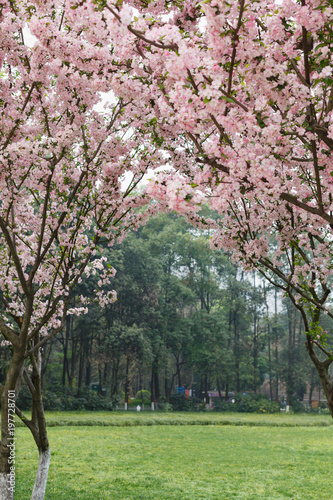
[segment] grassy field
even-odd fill
[[[215,425],[222,415],[192,414],[132,415],[100,413],[65,414],[69,422],[89,420],[89,426],[55,426],[48,429],[52,452],[52,459],[46,500],[140,500],[180,499],[192,500],[203,499],[218,500],[237,499],[250,500],[273,499],[332,500],[333,452],[333,427],[329,418],[319,416],[259,415],[228,415],[235,422],[243,422],[242,426],[234,425]],[[17,428],[17,484],[15,500],[28,500],[32,487],[38,456],[29,433],[26,428]],[[62,414],[49,413],[47,421],[54,423],[66,417]],[[160,418],[166,420],[160,425],[151,425]],[[172,418],[180,421],[182,425],[172,425]],[[196,420],[204,425],[185,425]],[[91,425],[93,419],[104,424]],[[209,418],[214,425],[205,424]]]
[[[333,421],[331,415],[311,414],[298,414],[294,415],[282,413],[272,414],[254,414],[207,412],[198,413],[182,412],[139,412],[134,411],[120,412],[93,412],[84,411],[80,412],[46,412],[46,418],[48,427],[61,426],[133,426],[166,425],[232,425],[277,426],[295,427],[296,426],[328,426],[333,425]],[[18,420],[16,426],[23,426],[22,422]]]

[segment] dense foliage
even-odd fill
[[[310,408],[314,393],[318,399],[319,380],[315,372],[306,362],[305,338],[303,333],[300,316],[293,304],[253,273],[245,273],[233,263],[226,254],[210,250],[209,244],[210,233],[194,231],[183,219],[165,214],[153,219],[118,245],[103,251],[115,264],[117,272],[111,284],[118,292],[117,301],[103,308],[93,303],[84,319],[71,317],[58,339],[45,348],[43,360],[43,382],[47,395],[58,385],[71,392],[73,398],[84,398],[91,386],[98,392],[100,400],[117,397],[131,406],[144,403],[146,409],[152,400],[162,409],[169,401],[174,409],[205,409],[204,399],[208,403],[208,392],[215,391],[215,408],[223,410],[245,408],[250,411],[253,406],[244,404],[251,396],[231,405],[229,393],[264,393],[271,401],[285,402],[293,408],[304,407],[300,400]],[[275,411],[277,407],[258,395],[262,410]],[[55,409],[67,409],[71,407],[58,396],[52,401]],[[188,400],[184,394],[175,395],[176,386],[192,389],[193,395]],[[94,277],[84,285],[84,294],[93,296]],[[327,319],[325,328],[331,333],[332,327]],[[75,293],[81,294],[82,283]]]

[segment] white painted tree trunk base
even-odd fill
[[[11,485],[9,476],[5,473],[1,473],[0,476],[0,500],[13,500],[14,496],[12,491],[11,490]]]
[[[39,462],[33,490],[31,500],[44,500],[45,493],[47,481],[51,455],[50,448],[48,450],[40,453],[39,458]]]

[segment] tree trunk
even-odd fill
[[[126,357],[126,371],[125,388],[125,402],[128,406],[129,398],[129,357]]]
[[[100,366],[99,365],[98,374],[99,383],[98,386],[98,394],[101,395],[102,395],[102,370]]]
[[[273,400],[273,389],[272,385],[273,381],[272,372],[272,366],[271,345],[270,324],[269,309],[266,290],[265,281],[264,282],[264,297],[266,308],[267,333],[268,358],[269,381],[270,400]]]
[[[160,388],[159,379],[158,368],[155,368],[154,373],[154,392],[155,398],[156,400],[160,398]]]
[[[86,365],[85,383],[86,387],[89,387],[90,389],[91,381],[91,365],[90,358],[87,358]]]
[[[308,336],[306,344],[307,349],[310,356],[317,370],[327,401],[327,405],[333,419],[333,384],[330,376],[328,372],[330,364],[332,363],[331,358],[324,361],[320,361],[316,355],[313,349],[312,343],[312,339]]]
[[[151,371],[151,402],[153,402],[159,399],[160,397],[159,381],[158,370],[158,364],[155,360],[152,364]]]
[[[241,389],[240,374],[240,341],[239,334],[237,326],[237,321],[236,312],[235,310],[233,315],[234,333],[234,351],[235,367],[236,389],[236,393],[240,393]]]
[[[5,473],[0,473],[0,499],[3,500],[13,500],[14,498],[13,494],[14,490],[14,485],[12,488],[10,481],[11,481],[11,477],[9,474]]]
[[[253,271],[253,278],[254,280],[253,285],[254,289],[253,294],[253,390],[255,395],[257,391],[257,375],[258,355],[258,344],[257,346],[258,336],[257,334],[258,330],[257,314],[256,293],[256,278],[255,271]]]
[[[108,371],[109,363],[107,362],[104,363],[103,378],[103,386],[106,387],[106,384],[108,375]]]
[[[111,393],[111,397],[117,394],[118,392],[118,387],[119,379],[118,381],[119,375],[120,357],[117,357],[115,361],[112,362],[111,379],[110,389]]]
[[[78,343],[74,336],[74,332],[72,330],[71,343],[72,350],[71,357],[71,362],[69,380],[69,386],[71,390],[73,387],[73,383],[75,376],[76,367],[79,354],[77,347]]]
[[[170,382],[170,388],[168,383],[169,377],[169,373],[166,368],[165,370],[164,377],[164,388],[166,401],[168,402],[170,401],[170,397],[173,385],[174,376],[173,376],[171,381]]]
[[[152,364],[151,371],[151,385],[150,383],[151,389],[151,403],[153,403],[154,399],[154,375],[153,366]]]
[[[6,381],[1,394],[1,433],[0,456],[0,496],[1,500],[12,500],[15,486],[15,466],[13,460],[13,455],[15,447],[15,441],[13,427],[10,425],[14,422],[15,408],[15,392],[20,375],[24,360],[23,356],[18,351],[14,351],[11,363],[7,372]]]
[[[209,403],[208,388],[208,373],[206,373],[205,376],[205,399],[207,405]]]
[[[80,344],[79,353],[79,368],[78,379],[77,396],[80,397],[81,395],[81,391],[83,383],[83,379],[85,362],[85,355],[83,347],[83,343],[81,340]]]
[[[49,468],[51,456],[50,448],[45,449],[44,451],[40,450],[39,453],[39,462],[36,476],[33,490],[31,500],[44,500],[47,482]]]
[[[258,362],[258,343],[257,328],[257,324],[256,317],[255,315],[254,324],[253,345],[253,390],[255,395],[257,392],[257,388],[258,382],[257,378]]]
[[[65,387],[66,385],[66,375],[68,372],[68,359],[67,357],[68,345],[70,330],[70,318],[71,317],[67,316],[66,321],[65,335],[63,347],[63,357],[62,378],[62,386]]]
[[[175,356],[176,362],[176,370],[178,382],[178,387],[180,387],[182,386],[181,381],[181,367],[182,363],[180,362],[180,358],[177,354],[177,356]]]
[[[268,356],[269,376],[269,384],[270,396],[270,400],[273,400],[273,386],[272,367],[271,348],[270,331],[269,326],[269,322],[268,324],[268,333],[267,331],[268,337]]]
[[[91,382],[91,358],[92,346],[92,342],[90,338],[88,338],[84,341],[85,355],[86,362],[85,369],[85,385],[90,388]],[[102,381],[101,379],[101,383],[102,385]]]
[[[275,347],[275,401],[278,402],[279,402],[279,368],[278,370],[279,364],[279,360],[278,345],[278,341],[276,338]]]
[[[219,395],[219,399],[222,401],[223,398],[222,397],[221,387],[219,377],[216,377],[216,382]]]
[[[291,302],[288,301],[287,305],[288,325],[288,355],[287,378],[287,385],[286,389],[287,397],[287,405],[291,405],[291,399],[293,395],[294,391],[293,382],[293,367],[292,365],[293,361],[292,357],[293,351],[292,337],[293,321],[293,317],[291,308],[292,306]]]
[[[31,500],[44,500],[51,455],[47,433],[46,423],[41,388],[41,354],[39,349],[35,355],[36,357],[34,363],[33,354],[30,358],[32,362],[33,366],[31,381],[33,385],[29,384],[29,389],[32,390],[33,401],[32,410],[32,416],[29,422],[23,420],[24,423],[30,428],[39,451],[39,462],[35,479],[35,482],[31,498]]]

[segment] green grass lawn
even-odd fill
[[[299,499],[332,500],[333,452],[333,426],[328,425],[331,421],[320,416],[256,415],[230,415],[237,421],[250,422],[250,425],[171,425],[171,414],[158,415],[88,414],[66,414],[68,420],[95,418],[99,421],[110,419],[119,423],[82,426],[56,426],[48,428],[52,452],[52,458],[46,500],[84,500],[131,499],[135,500],[202,499],[222,500],[233,499],[255,500],[264,499]],[[17,428],[17,477],[16,500],[28,500],[32,487],[38,456],[28,430],[24,428]],[[211,417],[213,423],[223,415],[187,414],[173,414],[173,418],[189,422]],[[169,420],[169,425],[138,425],[150,420],[151,424],[160,417]],[[52,413],[48,415],[48,421],[65,418]],[[259,426],[253,425],[257,419]]]
[[[282,413],[272,414],[252,414],[217,412],[148,412],[125,411],[121,412],[94,411],[68,412],[62,411],[60,412],[46,412],[46,419],[49,427],[66,425],[103,426],[170,425],[235,425],[292,426],[328,426],[333,425],[333,421],[331,415],[313,414],[294,414],[296,415]],[[23,426],[22,422],[17,419],[17,426]]]

